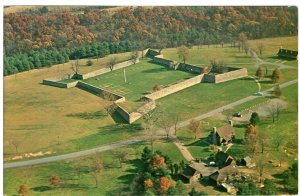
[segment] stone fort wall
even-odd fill
[[[110,68],[105,68],[91,72],[86,74],[68,75],[55,77],[43,80],[43,84],[65,88],[77,87],[92,93],[98,95],[105,91],[105,92],[110,94],[114,96],[116,100],[114,103],[117,107],[116,111],[129,123],[131,123],[137,120],[143,116],[143,114],[147,113],[155,108],[156,106],[155,100],[177,92],[184,89],[203,82],[214,83],[219,83],[231,80],[248,76],[247,69],[245,68],[234,68],[230,67],[228,68],[229,72],[222,74],[213,75],[211,74],[203,74],[203,68],[190,64],[185,64],[163,58],[163,55],[154,50],[147,49],[143,51],[143,55],[152,58],[154,62],[167,66],[171,68],[175,65],[177,66],[172,68],[174,68],[182,71],[186,71],[198,74],[201,74],[194,77],[173,85],[167,87],[160,90],[144,96],[141,99],[147,102],[135,111],[130,113],[123,108],[118,103],[125,101],[125,97],[116,94],[106,90],[86,83],[81,81],[77,81],[67,84],[59,82],[58,81],[66,79],[74,78],[82,80],[109,72],[110,72]],[[134,64],[130,61],[126,61],[115,65],[114,70],[120,69]]]
[[[90,84],[80,81],[79,80],[76,86],[81,89],[85,90],[94,94],[97,95],[101,96],[103,92],[105,92],[110,95],[114,97],[115,103],[125,102],[123,101],[125,101],[125,97],[122,96],[114,93],[102,88],[94,86]]]
[[[235,79],[242,78],[248,76],[248,73],[246,68],[240,68],[242,69],[238,69],[234,71],[230,71],[226,73],[215,75],[215,83],[219,83],[224,82]]]
[[[147,98],[152,100],[156,100],[158,99],[174,93],[180,91],[184,89],[200,83],[201,82],[204,75],[205,74],[200,74],[202,75],[199,75],[181,82],[170,86],[162,89],[158,91],[157,91],[145,96]]]
[[[45,79],[44,79],[42,83],[46,85],[47,85],[63,88],[68,88],[75,87],[77,85],[77,81],[71,82],[72,83],[67,83],[57,82],[59,81],[67,79],[72,79],[76,76],[73,74],[67,74],[69,75],[65,75],[53,77]]]
[[[104,74],[110,72],[111,72],[110,68],[104,68],[91,72],[84,74],[77,74],[77,78],[81,80],[87,79],[93,77]],[[129,60],[130,61],[125,61],[121,63],[119,63],[115,65],[113,70],[117,70],[123,68],[133,65],[133,62]],[[138,59],[136,63],[140,62],[139,61]]]

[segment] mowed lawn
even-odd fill
[[[26,183],[29,188],[29,195],[81,195],[118,195],[118,190],[121,186],[123,194],[129,191],[131,182],[133,181],[134,176],[138,173],[141,163],[138,159],[141,157],[141,152],[146,145],[150,148],[150,142],[142,142],[122,148],[123,150],[128,152],[127,161],[123,162],[121,168],[117,157],[113,154],[120,149],[116,149],[113,151],[109,151],[86,157],[52,163],[21,168],[7,169],[4,172],[4,194],[11,195],[16,195],[21,184]],[[164,154],[169,156],[174,163],[178,163],[184,159],[178,149],[171,141],[165,140],[157,140],[154,144],[154,150],[159,150]],[[100,174],[99,187],[95,187],[95,182],[93,176],[89,173],[89,169],[92,165],[94,156],[97,156],[102,162],[105,168]],[[61,185],[56,188],[51,186],[48,179],[53,175],[58,175],[61,179]]]
[[[257,84],[252,79],[243,78],[239,79],[217,84],[205,83],[201,83],[173,94],[160,99],[158,101],[165,110],[171,113],[180,113],[180,120],[185,120],[207,112],[230,103],[246,97],[252,95],[257,91]]]
[[[239,52],[237,48],[230,48],[230,46],[226,45],[226,47],[222,48],[219,45],[217,49],[215,46],[210,46],[210,49],[206,46],[199,48],[195,46],[189,49],[189,56],[187,60],[187,63],[195,64],[196,65],[205,66],[209,65],[212,60],[221,61],[222,61],[230,66],[232,64],[236,65],[237,64],[242,64],[240,65],[253,63],[257,62],[250,56],[246,56],[244,52]],[[177,48],[167,48],[162,51],[164,58],[175,60],[179,62],[181,62],[181,61],[178,56],[177,52]]]
[[[238,67],[244,67],[248,69],[249,74],[255,74],[256,68],[254,65],[257,63],[255,59],[249,55],[251,54],[249,52],[247,56],[244,51],[239,51],[238,48],[231,48],[229,44],[225,44],[223,49],[220,45],[216,48],[213,44],[208,48],[207,44],[199,48],[197,45],[189,49],[189,56],[186,63],[189,63],[201,66],[205,66],[209,65],[212,60],[222,61],[229,66]],[[247,40],[247,42],[251,48],[259,55],[258,45],[261,43],[263,44],[263,52],[261,58],[269,62],[275,62],[293,66],[297,68],[298,62],[297,60],[278,59],[276,56],[278,51],[281,47],[285,49],[298,50],[298,36],[292,36],[288,37],[269,38],[254,40]],[[181,62],[178,56],[176,48],[167,48],[162,51],[165,58],[175,60]],[[272,69],[275,66],[269,65],[267,66]]]
[[[100,134],[103,130],[105,136],[92,143],[97,146],[127,138],[140,133],[134,132],[130,129],[125,129],[124,132],[117,134],[111,133],[108,128],[115,129],[115,126],[120,127],[115,122],[113,118],[105,113],[104,107],[107,103],[102,99],[92,94],[77,88],[65,89],[43,85],[41,83],[43,79],[63,74],[68,74],[72,73],[69,63],[65,63],[46,68],[25,72],[14,75],[4,77],[4,158],[17,156],[27,153],[36,153],[40,151],[45,152],[49,151],[59,153],[74,151],[80,149],[81,143],[78,139],[82,138],[86,138],[90,135]],[[97,69],[106,65],[100,65],[101,59],[99,59],[99,65],[87,67],[87,69]],[[17,152],[13,144],[18,144],[18,154]],[[105,57],[104,61],[109,58]],[[86,66],[81,69],[85,70]]]
[[[83,81],[91,84],[114,92],[120,95],[125,96],[127,100],[134,101],[138,101],[142,95],[148,92],[152,92],[155,85],[158,84],[162,87],[167,87],[165,86],[171,85],[195,76],[195,74],[177,70],[172,70],[162,65],[154,63],[151,59],[145,59],[138,63],[125,68],[126,80],[127,81],[125,84],[124,77],[124,69],[115,70],[111,72],[91,78],[85,80]]]

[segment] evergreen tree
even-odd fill
[[[260,120],[259,116],[257,112],[253,112],[251,115],[250,120],[249,120],[252,125],[256,126],[260,121]]]

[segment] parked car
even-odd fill
[[[258,96],[263,96],[263,93],[262,92],[258,92],[254,94]]]
[[[237,112],[232,115],[235,117],[242,117],[242,114],[239,112]]]

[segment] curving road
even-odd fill
[[[257,69],[259,65],[266,64],[278,66],[281,69],[298,69],[295,67],[291,66],[280,63],[272,62],[264,61],[264,60],[259,58],[255,51],[254,52],[251,48],[250,50],[251,56],[255,58],[257,62],[257,64],[255,64],[255,66]]]
[[[34,165],[59,161],[69,159],[87,156],[98,152],[102,152],[122,147],[143,141],[147,139],[146,137],[140,136],[141,137],[136,137],[128,140],[124,140],[119,142],[110,144],[103,146],[91,149],[67,154],[48,157],[30,160],[21,161],[15,162],[7,163],[3,163],[4,169],[21,167]],[[204,114],[198,116],[193,119],[199,120],[202,120],[209,117],[222,112],[233,107],[244,103],[252,100],[259,97],[260,96],[256,96],[252,95],[245,98],[239,100],[218,108],[210,111]],[[282,88],[289,86],[298,82],[298,79],[293,80],[282,84],[279,86]],[[189,125],[191,119],[187,120],[179,123],[177,127],[180,128]],[[263,91],[264,96],[266,96],[269,92],[273,90],[274,87]],[[160,130],[157,130],[158,135],[163,136],[164,134],[164,130],[162,129],[158,129]],[[187,157],[187,159],[191,159],[193,157]],[[179,148],[182,146],[178,146]]]

